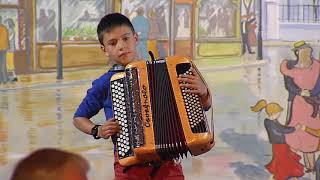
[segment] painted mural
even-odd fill
[[[94,139],[91,125],[87,134],[78,130],[73,121],[76,112],[84,97],[92,92],[90,88],[97,83],[91,83],[111,69],[120,70],[113,66],[112,56],[98,40],[97,25],[106,14],[117,12],[122,13],[131,21],[137,35],[136,50],[138,59],[151,60],[148,51],[152,51],[156,59],[176,55],[190,58],[202,75],[211,94],[212,107],[205,113],[214,136],[214,147],[208,152],[198,156],[189,156],[173,162],[176,166],[167,168],[161,164],[160,169],[177,172],[175,168],[182,168],[184,179],[212,180],[245,180],[266,179],[283,180],[290,179],[309,180],[320,179],[319,141],[320,135],[319,107],[320,103],[320,71],[320,0],[54,0],[0,0],[0,179],[11,179],[18,162],[37,150],[45,148],[55,148],[63,151],[51,150],[37,153],[62,153],[60,157],[69,156],[81,163],[81,178],[93,180],[114,179],[114,146],[111,139]],[[95,124],[106,124],[105,112],[99,111],[90,120]],[[126,170],[129,174],[138,172],[135,168]],[[58,79],[58,72],[63,73],[62,78]],[[171,173],[161,173],[155,176],[167,175]]]
[[[238,7],[238,2],[234,1],[227,0],[223,1],[209,0],[204,0],[206,1],[201,1],[199,11],[199,31],[199,37],[202,38],[206,38],[231,37],[235,37],[236,31],[235,33],[236,19],[236,14],[235,12]]]

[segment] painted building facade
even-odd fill
[[[187,56],[191,58],[203,58],[219,56],[239,56],[241,48],[240,23],[241,6],[242,0],[163,0],[159,1],[153,0],[140,0],[134,1],[128,0],[67,0],[62,2],[61,12],[62,28],[62,39],[63,68],[76,68],[100,66],[104,66],[108,63],[108,59],[101,52],[99,43],[96,34],[96,27],[101,17],[110,12],[121,12],[127,15],[132,20],[137,14],[137,10],[143,8],[143,17],[147,19],[152,26],[147,36],[147,46],[148,50],[154,50],[157,57],[175,54],[180,55]],[[58,11],[58,1],[46,0],[0,0],[0,16],[5,20],[11,18],[15,25],[14,31],[16,35],[14,41],[16,48],[14,59],[14,63],[18,74],[54,71],[56,70],[57,62],[58,22],[59,18]],[[254,8],[255,0],[245,0],[251,3]]]
[[[307,41],[320,41],[320,17],[320,9],[319,0],[263,0],[263,39],[266,40],[296,41],[303,39]]]

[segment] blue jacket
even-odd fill
[[[87,92],[87,93],[85,97],[82,101],[75,113],[73,118],[78,117],[85,117],[89,119],[96,115],[101,109],[104,109],[105,116],[106,120],[107,120],[113,117],[112,104],[110,90],[110,79],[115,72],[109,70],[109,71],[97,79],[93,81],[92,86]]]

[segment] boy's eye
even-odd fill
[[[123,40],[125,41],[129,40],[129,37],[124,37]]]
[[[115,46],[116,44],[116,42],[114,41],[112,41],[107,43],[109,44],[107,45],[111,46]]]

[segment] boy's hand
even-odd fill
[[[186,93],[192,93],[197,94],[201,97],[205,97],[208,95],[208,91],[206,86],[194,68],[191,68],[192,75],[186,75],[180,74],[178,80],[186,83],[184,84],[180,84],[180,87],[185,90]],[[190,89],[185,89],[185,88],[189,88]]]
[[[118,131],[119,133],[120,128],[118,122],[116,122],[114,118],[110,118],[112,119],[107,120],[107,122],[100,126],[99,125],[98,132],[98,137],[105,138],[103,139],[107,139],[111,136],[117,133]]]

